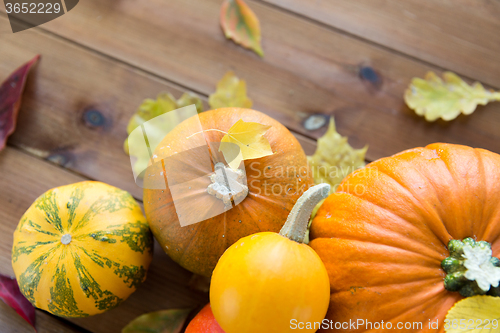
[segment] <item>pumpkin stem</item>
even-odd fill
[[[72,237],[71,234],[64,234],[61,238],[61,242],[62,244],[67,245],[72,241]]]
[[[448,244],[448,249],[451,255],[442,261],[441,265],[447,274],[444,280],[445,288],[450,291],[456,291],[465,297],[488,294],[494,296],[500,296],[500,260],[492,255],[491,244],[485,241],[476,241],[471,238],[466,238],[462,241],[458,240],[451,240]]]
[[[240,169],[234,170],[219,162],[214,166],[215,172],[210,177],[211,183],[207,188],[207,193],[224,202],[225,209],[230,209],[234,203],[236,205],[240,203],[247,196],[249,191],[246,182],[246,176]]]
[[[319,202],[328,196],[330,189],[330,185],[322,183],[314,186],[310,188],[297,200],[280,232],[281,235],[299,243],[303,243],[312,211]]]

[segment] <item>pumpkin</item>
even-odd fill
[[[330,290],[328,274],[318,255],[307,245],[303,243],[311,213],[316,204],[328,195],[330,188],[329,184],[319,184],[306,191],[293,208],[280,233],[264,232],[254,234],[243,238],[231,246],[220,259],[213,273],[210,289],[210,303],[216,320],[226,333],[275,333],[290,332],[296,329],[307,332],[316,332],[328,309]]]
[[[436,143],[423,148],[411,149],[387,158],[380,159],[353,173],[344,180],[336,192],[327,198],[312,222],[310,246],[317,252],[325,264],[329,274],[331,290],[330,305],[327,317],[334,324],[359,320],[360,325],[351,327],[344,331],[363,332],[380,328],[383,320],[385,330],[404,328],[405,332],[444,332],[444,317],[451,307],[463,297],[478,294],[498,294],[499,267],[500,241],[500,155],[485,150],[450,144]]]
[[[261,231],[279,231],[298,196],[313,184],[305,153],[296,139],[283,125],[262,113],[250,109],[232,108],[225,108],[204,112],[181,123],[165,136],[156,148],[153,155],[156,161],[165,161],[150,166],[145,174],[144,205],[147,219],[154,235],[164,250],[173,260],[192,272],[206,276],[210,276],[218,260],[227,248],[242,237]],[[215,216],[209,216],[210,209],[217,204],[223,205],[223,199],[208,193],[212,183],[209,175],[214,173],[215,166],[224,161],[221,154],[212,145],[220,143],[225,133],[214,131],[206,131],[214,129],[226,132],[240,119],[246,122],[253,122],[273,126],[263,135],[269,142],[274,154],[262,158],[244,161],[246,176],[234,180],[242,187],[247,187],[246,197],[232,208]],[[181,227],[176,208],[182,200],[188,208],[188,215],[199,217],[201,222]],[[198,148],[202,145],[211,145],[211,154],[204,166],[201,162],[206,153]],[[172,186],[178,187],[183,199],[174,201],[172,194]],[[173,159],[177,163],[168,171],[164,170]],[[168,174],[168,185],[165,189],[165,180],[157,176]],[[154,185],[157,180],[164,188]],[[225,168],[228,174],[234,171]]]
[[[145,280],[147,270],[152,258],[152,236],[140,207],[129,193],[109,185],[98,182],[87,181],[51,189],[35,200],[22,217],[14,234],[14,243],[12,253],[12,264],[21,292],[35,306],[56,315],[66,317],[83,317],[98,314],[115,307],[128,297]]]
[[[207,304],[191,321],[187,327],[185,333],[225,333],[219,325],[216,320],[211,309],[210,304]]]

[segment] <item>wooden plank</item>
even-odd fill
[[[43,311],[36,310],[36,325],[38,333],[82,333],[89,332],[81,329],[74,325],[71,325],[64,321]],[[11,308],[0,300],[0,327],[2,333],[20,333],[33,332],[33,330],[29,324],[23,319]]]
[[[18,128],[8,142],[38,156],[52,161],[93,179],[104,181],[129,191],[137,198],[142,198],[142,190],[134,182],[131,170],[129,157],[123,152],[123,143],[127,136],[126,127],[129,119],[144,98],[153,97],[163,91],[168,91],[179,97],[183,91],[177,86],[137,71],[42,33],[32,30],[15,35],[0,34],[0,43],[4,46],[0,50],[0,79],[7,76],[15,68],[38,53],[42,54],[42,58],[30,75],[18,120]],[[308,152],[314,151],[315,142],[299,135],[299,139]],[[88,119],[88,110],[93,110],[103,118],[92,124]],[[6,19],[0,18],[0,26]]]
[[[167,2],[157,0],[106,2],[95,0],[89,0],[81,3],[68,14],[43,26],[54,33],[205,94],[212,92],[218,79],[229,69],[235,70],[238,75],[246,80],[257,110],[262,110],[303,135],[317,138],[324,132],[324,128],[314,132],[306,131],[302,124],[309,115],[317,113],[335,115],[340,133],[349,136],[355,147],[370,145],[367,157],[371,160],[390,155],[402,150],[439,141],[465,144],[500,152],[500,102],[480,108],[473,116],[460,118],[450,123],[440,122],[428,124],[405,106],[402,98],[404,90],[413,76],[422,76],[432,67],[325,28],[259,3],[249,2],[261,20],[264,34],[264,49],[267,55],[263,59],[225,39],[218,24],[219,0],[189,1],[174,0]],[[119,87],[120,99],[111,96],[112,102],[107,104],[108,109],[127,99],[122,89],[137,96],[137,92],[130,90],[131,82],[125,84],[119,76],[108,76],[108,72],[117,66],[99,58],[106,70],[97,72],[85,65],[85,73],[79,73],[74,56],[57,56],[57,66],[50,67],[52,76],[64,66],[65,86],[76,80],[85,85],[96,80],[96,84],[87,88],[85,100],[96,96],[95,85],[111,93],[113,88]],[[69,52],[66,44],[57,51],[53,42],[50,50],[26,33],[20,37],[31,40],[22,44],[24,48],[34,50],[39,46],[48,55]],[[361,65],[371,66],[378,74],[380,84],[374,84],[359,77]],[[13,37],[5,35],[2,39],[7,42]],[[49,65],[47,59],[40,67]]]
[[[69,172],[63,169],[13,148],[7,147],[0,155],[0,183],[2,187],[0,194],[0,221],[0,271],[13,275],[11,264],[12,235],[23,213],[40,194],[53,187],[84,180],[85,178]],[[120,306],[104,314],[82,319],[74,319],[70,321],[92,332],[117,333],[131,320],[141,314],[168,308],[185,308],[199,306],[208,302],[208,296],[204,293],[190,289],[188,283],[192,274],[179,266],[167,257],[158,244],[156,244],[153,262],[150,268],[146,282],[127,300]],[[39,326],[46,325],[45,317]],[[51,327],[42,326],[47,330]]]
[[[472,78],[500,88],[500,19],[500,2],[487,0],[472,1],[468,0],[407,0],[403,1],[391,0],[358,0],[354,1],[332,0],[325,1],[289,0],[262,0],[318,21],[335,28],[374,42]]]

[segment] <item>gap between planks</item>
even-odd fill
[[[441,71],[452,71],[451,69],[418,57],[372,40],[365,37],[329,24],[316,20],[313,18],[284,7],[265,0],[249,0],[249,2],[254,2],[270,8],[274,10],[286,13],[286,14],[317,25],[325,29],[341,34],[353,39],[384,50],[409,59],[429,67],[433,67]],[[481,82],[485,88],[491,88],[495,90],[500,90],[500,86],[484,83],[479,79],[474,78],[466,74],[456,70],[453,70],[453,72],[460,75],[460,77],[466,81],[475,82]]]

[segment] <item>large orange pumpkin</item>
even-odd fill
[[[200,113],[199,120],[195,117],[190,118],[180,124],[164,138],[155,150],[154,156],[157,161],[180,156],[177,166],[168,171],[168,187],[164,189],[144,189],[144,207],[151,230],[163,248],[171,258],[187,269],[201,275],[210,276],[219,258],[229,246],[244,236],[263,231],[279,231],[298,197],[313,184],[305,154],[296,138],[280,123],[262,113],[250,109],[226,108]],[[211,183],[209,175],[214,172],[214,167],[220,160],[211,160],[208,166],[201,166],[200,160],[204,154],[197,149],[200,144],[200,139],[207,144],[220,142],[224,134],[216,131],[206,131],[196,134],[200,122],[203,130],[215,129],[226,132],[240,119],[246,122],[253,122],[273,126],[263,135],[269,142],[274,154],[257,159],[244,161],[246,172],[246,182],[241,184],[248,186],[248,193],[243,201],[221,214],[203,220],[202,222],[181,227],[174,202],[171,194],[173,185],[181,186],[182,200],[189,205],[189,214],[196,216],[205,214],[206,208],[214,204],[215,197],[206,191]],[[154,178],[165,171],[161,163],[155,163],[148,170],[145,176],[145,186],[155,182]],[[182,182],[188,180],[195,183],[196,190]],[[215,156],[217,151],[211,151]]]
[[[498,296],[498,289],[490,279],[489,290],[477,288],[487,280],[483,277],[472,280],[466,277],[464,262],[474,263],[464,255],[464,251],[489,251],[489,267],[498,274],[499,261],[496,257],[500,254],[500,155],[481,149],[474,149],[464,146],[438,143],[422,148],[412,149],[374,162],[347,177],[336,192],[326,199],[312,223],[310,245],[323,260],[329,273],[331,288],[330,307],[327,316],[332,328],[346,322],[356,322],[362,325],[346,325],[343,331],[362,332],[374,329],[413,332],[444,332],[444,317],[454,304],[464,296],[487,293]],[[380,327],[382,320],[385,324],[384,329]]]

